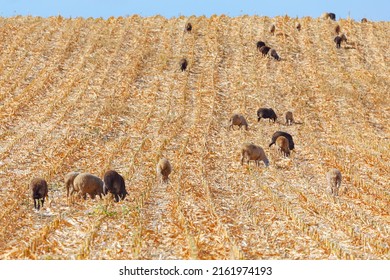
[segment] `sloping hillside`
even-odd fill
[[[159,16],[148,18],[133,16],[128,18],[92,19],[37,18],[31,17],[0,18],[0,186],[0,259],[390,259],[390,143],[389,138],[390,94],[390,26],[388,22],[362,23],[349,20],[335,21],[307,18],[228,17],[224,16],[164,18]],[[116,204],[110,198],[67,201],[63,176],[70,171],[90,172],[101,177],[107,169],[114,169],[124,176],[129,197]],[[270,161],[270,166],[240,165],[240,148],[243,142],[252,142],[263,147]],[[39,213],[34,210],[28,183],[35,176],[43,176],[49,184],[49,201]],[[270,143],[272,134],[278,130],[287,131],[294,136],[295,150],[289,159],[283,158]],[[342,186],[349,190],[335,198],[329,194],[325,174],[332,166],[341,170],[343,177]],[[169,184],[158,184],[154,168],[162,154],[171,161],[173,168]],[[229,117],[236,112],[245,115],[250,130],[228,130]],[[280,54],[282,61],[262,57],[256,48],[257,40],[263,40]],[[279,118],[275,124],[266,120],[257,121],[256,110],[261,107],[273,107]],[[349,41],[338,50],[333,41],[336,23],[346,35]],[[284,125],[284,113],[292,110],[298,124]],[[178,62],[183,56],[189,60],[188,70],[181,73]],[[194,25],[191,34],[183,31],[187,21]],[[277,27],[274,36],[267,31],[273,22]],[[302,26],[301,32],[294,28],[298,20]]]

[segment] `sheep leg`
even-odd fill
[[[118,202],[119,202],[119,198],[118,194],[115,194],[115,201]]]

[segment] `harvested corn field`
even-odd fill
[[[305,18],[243,16],[234,18],[223,16],[167,18],[159,16],[146,18],[137,16],[104,19],[17,17],[0,19],[0,181],[1,185],[0,242],[0,259],[338,259],[390,259],[390,138],[388,121],[390,117],[390,58],[388,50],[390,27],[388,22],[357,22],[349,19],[337,21],[348,40],[337,49],[334,40],[336,23],[330,20]],[[67,199],[64,177],[70,171],[88,172],[101,178],[108,169],[114,169],[124,177],[128,196],[117,204],[110,195],[84,200],[77,196]],[[241,164],[241,145],[248,141],[263,147],[271,165]],[[33,209],[33,201],[28,186],[33,177],[45,177],[49,188],[49,199],[39,212]],[[273,133],[280,130],[290,133],[294,137],[295,148],[290,157],[283,157],[275,146],[268,147]],[[332,167],[340,169],[343,177],[339,196],[331,196],[325,174]],[[156,175],[156,165],[162,156],[168,158],[173,168],[167,183],[162,183]],[[277,51],[281,61],[262,55],[255,46],[259,39]],[[264,119],[257,121],[256,112],[260,107],[273,108],[279,118],[274,122]],[[242,114],[248,122],[248,130],[229,127],[229,119],[235,113]],[[288,111],[293,111],[295,123],[287,126],[283,116]],[[188,66],[183,72],[179,63],[182,58],[187,58]],[[193,26],[189,33],[184,28],[189,21]],[[276,28],[272,35],[268,30],[272,23]],[[299,20],[300,32],[295,28]]]

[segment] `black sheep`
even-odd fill
[[[185,27],[185,28],[187,32],[191,32],[192,30],[192,24],[191,23],[187,23]]]
[[[271,48],[267,46],[262,46],[262,48],[261,46],[259,50],[262,54],[262,56],[266,56],[270,50]]]
[[[266,46],[264,42],[262,41],[258,41],[256,44],[258,50],[260,51],[260,48],[264,46]]]
[[[336,48],[340,48],[341,46],[341,42],[345,41],[346,42],[347,42],[347,38],[346,38],[345,34],[340,35],[342,36],[336,36],[334,39],[335,44],[336,42]]]
[[[113,170],[108,170],[104,175],[104,179],[103,192],[105,196],[109,191],[114,197],[116,202],[118,202],[120,197],[123,201],[128,193],[125,188],[125,182],[123,178],[120,174]]]
[[[273,109],[271,108],[259,108],[257,112],[258,120],[259,122],[261,118],[268,118],[270,122],[271,119],[275,122],[277,118],[277,116]]]
[[[188,65],[188,61],[184,58],[180,60],[179,65],[180,63],[180,68],[182,72],[185,71]]]

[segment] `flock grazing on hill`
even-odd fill
[[[117,202],[124,200],[127,194],[124,178],[119,173],[114,170],[109,170],[104,174],[103,179],[88,173],[70,172],[64,176],[64,183],[68,198],[71,198],[76,191],[85,201],[87,194],[94,200],[97,195],[101,198],[111,192],[113,200]],[[267,168],[270,164],[263,148],[252,143],[244,143],[241,148],[241,165],[243,165],[245,160],[248,165],[251,160],[255,162],[258,167],[261,160]],[[46,198],[48,198],[48,185],[45,179],[41,178],[33,178],[29,186],[34,203],[34,208],[38,210],[43,206]],[[289,157],[292,150],[294,150],[294,143],[293,138],[289,133],[281,131],[277,131],[273,134],[269,147],[275,144],[280,152],[285,157]],[[331,168],[326,174],[326,178],[330,192],[333,196],[338,196],[342,178],[341,172],[335,168]],[[169,176],[173,170],[170,161],[164,157],[158,161],[156,168],[156,174],[159,183],[169,183]],[[280,62],[281,59],[276,50],[262,41],[258,41],[256,44],[257,49],[263,57],[270,57]],[[275,111],[271,108],[259,108],[257,112],[258,123],[262,119],[268,119],[274,123],[278,120]],[[233,114],[230,119],[228,128],[234,130],[234,126],[243,127],[248,131],[248,123],[245,117],[241,114]],[[340,35],[341,29],[338,24],[334,30],[337,35],[334,39],[337,49],[341,48],[341,43],[347,42],[347,38],[344,33]],[[292,112],[288,111],[285,115],[285,125],[290,126],[295,123]],[[189,63],[185,57],[179,61],[180,71],[186,71]],[[324,13],[321,17],[324,19],[336,20],[336,15],[333,13]],[[192,23],[186,23],[184,31],[188,33],[192,32],[193,28]],[[273,23],[269,28],[269,32],[274,35],[277,27]],[[298,31],[302,31],[302,26],[299,22],[294,26]],[[360,23],[368,23],[367,19],[363,18]]]

